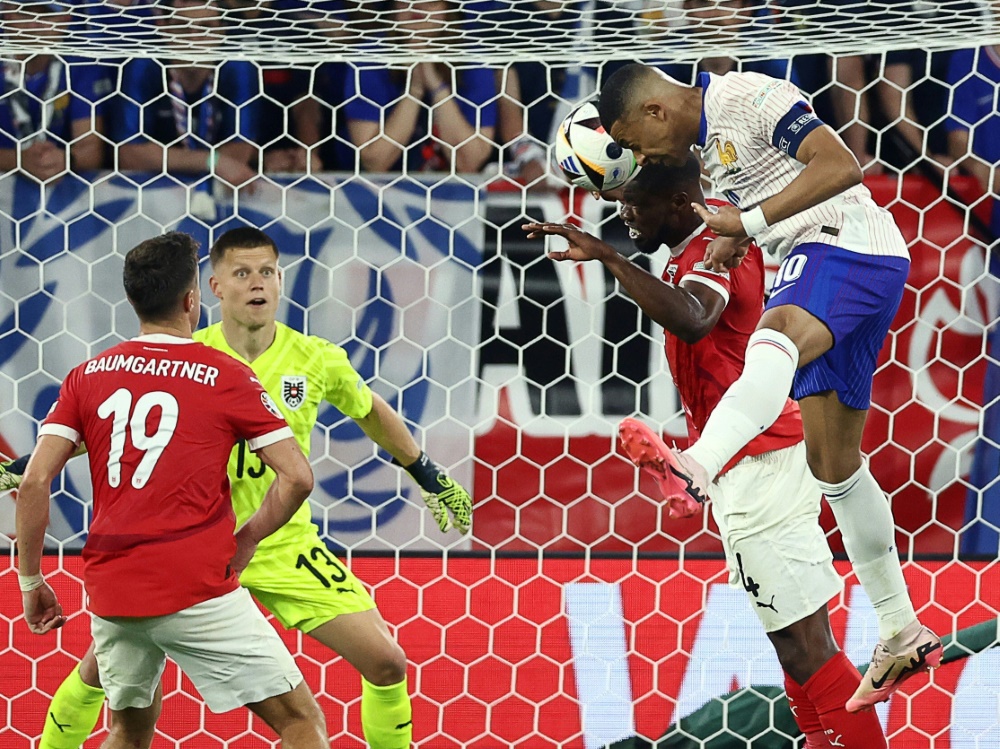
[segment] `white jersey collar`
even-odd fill
[[[194,343],[193,339],[176,336],[169,334],[159,333],[161,334],[151,334],[141,335],[130,340],[133,342],[165,344],[189,344]]]

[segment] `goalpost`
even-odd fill
[[[431,749],[650,747],[707,747],[794,746],[780,697],[781,670],[742,590],[728,588],[718,533],[707,513],[683,522],[664,518],[655,488],[616,451],[617,422],[638,413],[683,445],[685,424],[663,358],[662,337],[598,264],[554,264],[519,228],[526,219],[576,220],[627,253],[631,245],[614,207],[565,186],[549,158],[552,129],[620,63],[643,60],[689,80],[695,70],[753,69],[792,78],[862,159],[875,200],[891,210],[909,242],[914,263],[903,303],[882,355],[865,443],[874,473],[891,498],[908,582],[922,620],[942,635],[982,624],[967,651],[985,649],[909,686],[878,710],[893,748],[1000,746],[1000,657],[989,629],[1000,608],[1000,441],[997,318],[1000,308],[991,162],[976,150],[991,115],[953,125],[974,77],[999,101],[1000,7],[985,0],[718,2],[673,0],[400,2],[75,0],[67,3],[0,2],[0,165],[0,278],[0,453],[25,454],[70,368],[138,331],[120,282],[124,252],[145,238],[174,228],[192,233],[207,248],[223,231],[249,223],[275,237],[285,275],[279,321],[344,345],[358,371],[411,425],[423,446],[475,495],[474,532],[464,539],[439,534],[411,481],[331,406],[321,413],[312,444],[314,518],[366,585],[409,656],[416,746]],[[79,555],[91,515],[86,461],[74,461],[57,482],[44,566],[71,620],[54,636],[29,635],[14,582],[13,496],[0,496],[0,544],[8,551],[0,594],[0,694],[7,708],[0,729],[3,748],[28,749],[40,731],[48,699],[90,640]],[[243,712],[211,715],[188,682],[169,667],[157,748],[268,747],[272,736]],[[304,636],[283,633],[325,712],[334,747],[362,747],[357,674]],[[192,103],[218,92],[233,60],[246,98],[192,109],[165,78],[167,124],[155,123],[156,100],[138,101],[131,63],[150,58],[210,69]],[[866,664],[877,637],[874,614],[845,562],[837,562],[848,584],[831,608],[835,634],[852,660]],[[390,133],[390,108],[411,97],[425,132],[404,171],[375,170],[369,146]],[[172,132],[169,143],[204,155],[203,167],[132,169],[127,146],[146,142],[125,121]],[[256,133],[244,173],[199,118],[233,119],[228,145]],[[471,130],[454,141],[431,112],[444,102],[453,93]],[[763,710],[729,698],[698,714],[714,697],[757,686]],[[370,70],[389,65],[389,98],[364,87]],[[58,150],[62,165],[45,177],[33,148]],[[414,83],[424,63],[436,64],[444,89]],[[204,322],[219,320],[204,272]],[[718,726],[716,738],[690,727],[692,715]],[[969,130],[967,153],[955,153],[954,128]],[[69,95],[59,81],[67,77],[90,93]],[[359,141],[357,120],[378,125]],[[960,76],[959,53],[972,63]]]

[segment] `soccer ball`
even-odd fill
[[[633,152],[618,145],[601,125],[597,108],[593,103],[587,102],[580,105],[567,115],[558,128],[555,146],[555,158],[567,181],[576,186],[592,192],[613,190],[626,184],[639,170]]]

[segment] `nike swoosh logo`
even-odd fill
[[[891,664],[884,674],[878,679],[872,678],[872,683],[873,687],[877,690],[882,688],[888,678],[891,674],[895,666]]]
[[[796,281],[771,292],[770,297],[772,299],[779,294],[788,289],[796,285]]]
[[[686,483],[686,493],[699,503],[705,503],[705,498],[701,492],[694,488],[692,479],[689,477],[678,471],[672,466],[670,466],[671,472],[680,479]]]

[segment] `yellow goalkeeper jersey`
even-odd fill
[[[320,337],[304,335],[278,322],[274,343],[251,364],[230,347],[219,323],[194,332],[194,339],[227,354],[249,365],[280,409],[305,454],[309,456],[311,432],[316,422],[321,401],[326,400],[347,416],[355,419],[367,416],[372,409],[372,392],[352,366],[344,349]],[[232,451],[228,467],[233,503],[238,523],[243,524],[261,504],[275,474],[241,441]],[[258,550],[281,545],[315,532],[309,503],[305,502],[288,523],[261,543]]]

